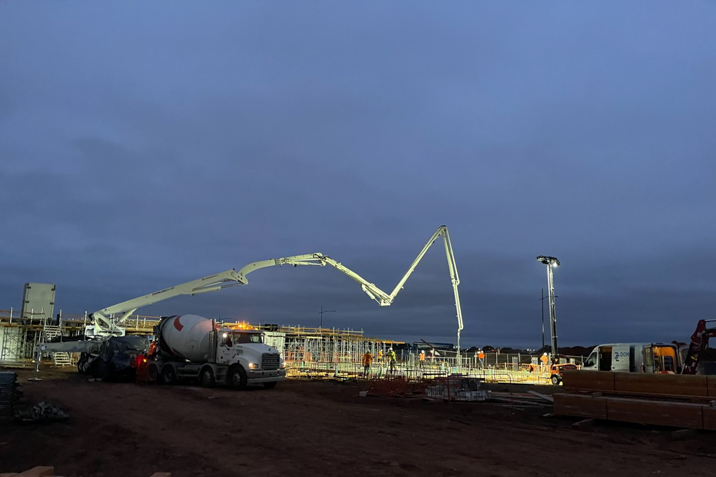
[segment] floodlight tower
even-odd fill
[[[548,295],[549,301],[550,328],[551,334],[552,360],[553,364],[559,363],[559,358],[557,342],[556,323],[555,294],[553,280],[553,268],[561,265],[558,259],[554,257],[541,255],[537,257],[539,261],[547,266]]]

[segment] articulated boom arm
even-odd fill
[[[224,288],[235,286],[244,285],[248,283],[245,275],[253,271],[270,266],[281,266],[286,264],[295,265],[321,265],[305,261],[313,259],[314,255],[309,254],[277,259],[273,259],[255,262],[244,267],[238,272],[233,269],[167,288],[102,309],[92,314],[98,335],[121,335],[122,331],[118,326],[138,309],[167,299],[182,295],[195,295],[208,292],[219,291]]]
[[[688,349],[681,373],[684,374],[696,374],[701,355],[708,346],[710,338],[716,337],[716,327],[710,327],[709,323],[714,323],[716,320],[699,320],[697,327],[691,338],[691,342]]]
[[[395,298],[428,250],[437,239],[442,235],[451,280],[454,294],[457,322],[458,320],[457,341],[457,356],[460,357],[460,335],[464,327],[458,288],[460,282],[454,254],[448,230],[446,226],[442,224],[429,240],[413,262],[405,275],[402,279],[396,286],[390,296],[391,300]]]
[[[322,266],[329,265],[348,276],[360,284],[363,291],[372,299],[382,306],[390,306],[431,246],[442,236],[455,299],[456,315],[458,322],[457,340],[458,356],[460,347],[460,335],[464,327],[458,288],[460,282],[452,245],[447,227],[442,224],[429,240],[412,263],[408,270],[390,294],[385,292],[350,269],[333,259],[320,253],[290,257],[283,259],[276,260],[277,265],[287,264],[292,265],[318,265]],[[250,272],[258,269],[274,265],[274,259],[250,264],[242,268],[239,273],[243,277]]]
[[[435,241],[442,235],[454,293],[458,325],[457,341],[459,351],[460,333],[463,329],[462,315],[458,291],[459,279],[451,242],[447,228],[443,225],[432,236],[413,262],[406,273],[389,295],[375,285],[333,259],[320,253],[308,254],[254,262],[243,267],[237,272],[233,269],[161,290],[108,307],[93,313],[97,334],[104,336],[122,334],[122,330],[118,326],[139,308],[180,295],[193,295],[220,290],[229,287],[248,284],[247,274],[266,267],[289,265],[294,266],[331,266],[360,284],[363,291],[371,298],[382,306],[390,306],[425,254]]]
[[[415,270],[422,259],[434,242],[442,236],[444,244],[454,295],[456,311],[456,315],[458,322],[457,340],[458,356],[460,348],[460,335],[464,327],[458,288],[460,282],[453,250],[448,230],[446,226],[442,224],[428,241],[411,265],[406,273],[389,295],[372,283],[368,282],[359,275],[329,257],[322,256],[325,263],[330,265],[349,276],[354,280],[361,284],[363,291],[382,306],[387,306],[391,305],[404,285]]]

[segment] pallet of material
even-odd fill
[[[607,409],[606,398],[600,397],[595,397],[590,395],[570,394],[554,394],[554,414],[559,415],[580,417],[602,419],[607,419]]]
[[[564,393],[554,395],[554,414],[561,415],[609,420],[644,424],[697,429],[716,430],[716,376],[693,376],[658,374],[618,373],[587,371],[564,372]]]
[[[576,371],[565,371],[563,377],[563,385],[565,390],[611,391],[615,390],[615,373],[595,371],[584,371],[578,370]]]
[[[569,392],[595,391],[624,393],[626,394],[688,396],[701,397],[716,397],[716,376],[626,373],[597,371],[565,371],[564,376],[564,389]]]

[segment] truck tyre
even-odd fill
[[[159,373],[158,366],[154,363],[150,363],[147,369],[147,381],[151,383],[155,383],[159,382],[158,377],[159,377]]]
[[[106,365],[103,378],[104,381],[108,381],[110,382],[115,380],[116,378],[116,370],[114,364],[111,362]]]
[[[85,366],[87,361],[87,357],[86,353],[81,353],[77,365],[78,372],[81,374],[86,374]]]
[[[105,377],[107,365],[100,357],[92,362],[90,367],[93,378],[97,380],[97,379],[101,380]]]
[[[272,382],[267,382],[263,383],[263,384],[266,389],[272,389],[276,387],[277,383],[276,381]]]
[[[230,369],[227,375],[227,383],[231,388],[239,390],[246,388],[247,378],[246,373],[244,369],[241,365],[236,365]]]
[[[175,384],[177,380],[176,373],[173,366],[169,364],[170,365],[165,365],[161,372],[161,380],[163,384]]]
[[[551,381],[553,385],[559,385],[561,381],[560,377],[557,375],[552,375],[551,377]]]
[[[214,387],[215,383],[215,379],[214,374],[211,367],[207,367],[203,368],[201,372],[199,380],[202,387],[206,387],[209,388]]]

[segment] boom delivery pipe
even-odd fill
[[[176,296],[197,294],[221,290],[229,287],[248,284],[247,274],[263,268],[288,265],[293,266],[330,266],[341,272],[361,285],[363,291],[381,306],[390,306],[433,243],[442,236],[455,300],[456,315],[458,323],[457,338],[458,358],[460,354],[460,334],[464,327],[458,289],[460,282],[453,250],[447,226],[441,225],[428,241],[390,294],[386,293],[373,283],[368,281],[358,274],[335,260],[321,253],[306,254],[254,262],[242,267],[238,272],[233,269],[167,288],[93,312],[95,336],[108,336],[123,335],[124,331],[119,325],[138,309]]]

